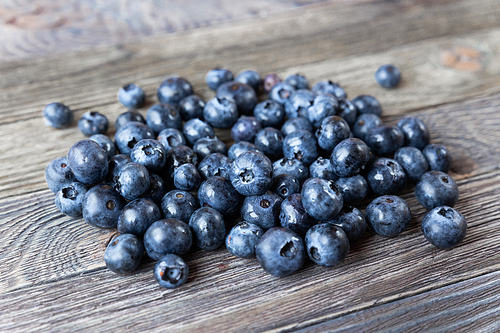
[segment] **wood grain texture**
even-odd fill
[[[58,213],[44,213],[49,216],[38,223],[16,221],[17,227],[6,225],[1,231],[5,239],[17,239],[24,244],[20,249],[13,244],[2,245],[2,281],[11,282],[0,287],[5,291],[0,301],[0,330],[30,331],[37,327],[63,331],[73,327],[83,330],[103,330],[112,320],[115,330],[146,329],[159,332],[168,327],[170,331],[183,331],[207,330],[207,324],[211,331],[237,331],[241,332],[296,329],[378,305],[390,302],[500,270],[500,244],[497,239],[500,226],[497,204],[500,199],[500,172],[493,172],[458,181],[461,197],[456,208],[463,213],[468,222],[468,233],[463,243],[451,250],[445,251],[434,248],[422,236],[419,223],[425,211],[415,200],[413,193],[403,195],[412,209],[413,218],[409,229],[397,237],[385,238],[369,232],[358,242],[354,244],[345,262],[334,269],[327,269],[309,264],[295,275],[285,278],[275,278],[265,273],[254,259],[240,259],[233,257],[223,248],[213,252],[197,251],[185,256],[190,268],[190,276],[185,286],[176,290],[163,290],[156,285],[151,274],[153,263],[147,260],[135,275],[125,276],[116,275],[105,268],[101,258],[110,234],[90,227],[78,220],[61,220]],[[50,206],[51,200],[47,198],[45,203],[31,204],[22,203],[23,207]],[[58,230],[58,237],[47,237],[51,230]],[[254,320],[249,320],[247,314],[253,314]],[[31,202],[37,199],[25,197]]]

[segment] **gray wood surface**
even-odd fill
[[[403,2],[371,2],[340,5],[327,3],[242,22],[229,22],[184,33],[155,37],[137,42],[104,46],[0,64],[0,219],[0,331],[136,330],[167,331],[287,331],[301,329],[317,330],[413,330],[438,328],[468,331],[474,328],[497,328],[498,299],[491,294],[498,290],[500,262],[499,240],[500,160],[500,5],[492,0],[473,1]],[[67,103],[78,117],[87,110],[97,110],[107,115],[112,123],[124,109],[116,101],[116,92],[121,85],[132,80],[145,88],[150,106],[155,100],[155,89],[164,77],[177,73],[192,81],[195,91],[207,99],[214,95],[204,86],[204,73],[218,64],[237,72],[246,68],[285,74],[303,72],[313,83],[326,78],[341,82],[351,97],[361,93],[372,94],[382,102],[385,122],[394,123],[407,114],[418,116],[430,126],[433,141],[448,145],[454,157],[452,173],[461,188],[458,207],[470,224],[465,242],[452,250],[440,251],[427,244],[418,226],[425,211],[416,201],[410,187],[404,194],[414,214],[410,228],[401,235],[387,239],[369,232],[354,245],[346,261],[334,270],[308,265],[297,274],[280,280],[266,274],[254,259],[237,259],[222,248],[214,252],[194,251],[186,257],[191,270],[187,284],[177,290],[161,290],[152,278],[153,261],[145,260],[136,275],[119,276],[106,269],[101,256],[114,231],[94,229],[79,219],[64,217],[53,205],[53,195],[44,184],[43,171],[49,160],[64,155],[74,142],[84,138],[75,126],[60,131],[44,126],[40,109],[52,100]],[[373,73],[380,64],[394,62],[403,72],[403,83],[397,90],[385,91],[374,83]],[[468,300],[461,308],[462,289]],[[437,316],[429,315],[427,308],[437,310]],[[228,142],[227,131],[218,133]]]

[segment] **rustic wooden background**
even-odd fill
[[[0,127],[0,331],[175,331],[249,332],[253,331],[350,332],[375,331],[499,331],[500,323],[500,131],[500,4],[497,0],[326,1],[257,1],[251,6],[234,6],[230,15],[199,6],[200,20],[186,7],[176,6],[173,17],[151,5],[118,6],[123,2],[91,2],[84,9],[75,1],[53,1],[53,7],[39,5],[48,1],[3,0],[0,5]],[[364,93],[375,95],[384,107],[384,121],[392,123],[409,114],[422,118],[431,128],[432,140],[449,146],[454,158],[452,174],[460,186],[460,199],[456,208],[466,216],[469,227],[465,242],[450,251],[437,250],[426,242],[418,226],[425,211],[415,200],[411,187],[403,195],[414,213],[410,228],[395,238],[385,238],[369,232],[353,246],[344,264],[330,270],[308,264],[296,275],[279,279],[266,274],[254,259],[235,259],[223,248],[213,252],[195,251],[186,257],[191,272],[187,284],[176,290],[159,289],[152,276],[153,261],[145,260],[136,274],[122,277],[107,270],[102,260],[104,250],[113,232],[91,228],[80,219],[65,218],[53,205],[54,196],[45,186],[43,171],[49,160],[65,155],[73,143],[84,138],[75,126],[58,131],[45,126],[40,111],[48,102],[61,101],[73,108],[76,118],[90,109],[105,113],[112,123],[124,109],[115,101],[118,87],[132,80],[145,88],[151,105],[158,85],[167,75],[178,74],[190,79],[196,92],[209,99],[213,94],[204,86],[204,73],[219,64],[238,72],[249,67],[264,74],[273,70],[284,76],[296,72],[304,73],[313,83],[325,78],[338,81],[351,97]],[[383,63],[393,63],[401,69],[403,78],[399,89],[387,91],[379,87],[373,79],[373,72]],[[151,14],[140,17],[137,28],[132,12],[141,8]],[[230,1],[206,1],[210,3],[230,7]],[[70,32],[73,26],[82,28],[82,37]],[[142,35],[157,35],[125,43]],[[124,16],[129,22],[117,24]],[[91,8],[100,14],[94,19]],[[65,19],[56,20],[66,10]]]

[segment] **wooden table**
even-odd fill
[[[234,20],[212,26],[148,38],[141,41],[109,45],[0,63],[0,331],[141,331],[173,332],[332,331],[500,331],[500,108],[500,4],[497,0],[452,1],[396,1],[327,2],[240,21]],[[82,220],[65,217],[54,206],[54,196],[44,183],[44,168],[50,160],[65,155],[73,143],[84,138],[75,126],[58,131],[44,125],[40,109],[49,102],[61,101],[73,108],[77,119],[86,111],[97,110],[107,115],[112,123],[124,109],[115,101],[118,87],[133,80],[146,89],[149,105],[155,102],[156,86],[168,75],[179,74],[192,81],[195,91],[207,99],[214,95],[204,85],[204,74],[218,64],[237,72],[251,67],[263,74],[274,71],[283,76],[297,72],[305,74],[312,83],[328,78],[339,82],[351,97],[364,93],[376,96],[383,106],[383,121],[394,124],[405,115],[418,116],[430,126],[433,142],[445,144],[454,156],[452,175],[460,186],[460,199],[456,208],[464,214],[469,227],[464,243],[448,251],[435,249],[424,239],[419,226],[425,210],[418,204],[410,187],[402,196],[411,206],[413,218],[409,229],[395,238],[384,238],[369,231],[352,249],[344,264],[330,270],[309,264],[293,276],[278,279],[265,273],[254,259],[237,259],[222,248],[213,252],[194,251],[186,257],[191,273],[186,285],[176,290],[162,290],[152,278],[153,261],[146,260],[135,275],[119,276],[109,271],[103,263],[103,252],[114,231],[94,229]],[[372,75],[379,65],[391,62],[400,68],[404,79],[396,90],[384,90],[376,84]]]

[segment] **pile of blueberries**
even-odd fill
[[[60,211],[71,217],[82,217],[87,223],[100,228],[116,228],[120,234],[109,243],[104,255],[106,266],[115,273],[129,273],[137,268],[144,253],[157,262],[154,268],[154,278],[163,288],[174,288],[184,284],[188,275],[188,266],[182,258],[194,245],[203,250],[214,250],[223,244],[232,255],[244,258],[256,256],[263,269],[274,276],[287,276],[299,270],[307,259],[326,267],[336,266],[347,257],[351,244],[361,237],[368,225],[381,236],[392,237],[406,230],[412,215],[406,201],[398,196],[410,182],[415,184],[415,197],[429,212],[424,216],[421,226],[425,238],[437,248],[452,248],[464,239],[467,227],[464,217],[454,208],[459,196],[457,184],[448,174],[452,159],[445,146],[430,143],[429,130],[421,120],[411,117],[402,118],[396,126],[384,125],[381,119],[382,107],[374,96],[362,95],[349,100],[343,88],[331,81],[320,81],[309,89],[309,81],[302,75],[290,75],[283,82],[275,72],[262,78],[256,71],[242,71],[235,78],[230,70],[217,68],[208,72],[206,82],[217,96],[207,102],[194,94],[191,84],[182,77],[167,77],[156,90],[159,103],[148,108],[145,119],[136,109],[145,104],[145,92],[133,83],[119,89],[118,101],[130,110],[116,118],[114,142],[107,135],[108,119],[98,112],[86,112],[78,122],[78,127],[89,139],[79,141],[72,146],[66,156],[50,161],[44,173],[48,186],[56,195],[55,204]],[[47,123],[56,128],[68,126],[73,120],[72,110],[60,103],[51,103],[42,110]],[[400,73],[394,66],[382,66],[375,76],[382,86],[390,88],[398,84]],[[217,138],[214,128],[230,128],[234,144],[229,147]],[[353,206],[362,204],[371,191],[376,196],[363,213]]]

